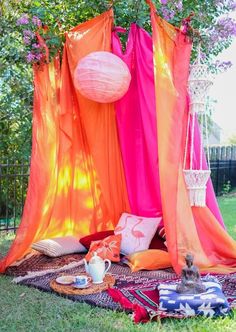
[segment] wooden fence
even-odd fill
[[[222,160],[236,160],[236,145],[231,145],[233,146],[211,146],[210,149],[210,159],[211,161]]]
[[[236,187],[236,146],[211,146],[210,149],[210,159],[211,177],[216,194],[218,196],[226,192],[231,189]]]

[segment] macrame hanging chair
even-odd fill
[[[206,205],[206,184],[210,177],[210,160],[209,155],[208,132],[208,122],[206,108],[206,103],[209,89],[212,83],[207,64],[201,63],[201,46],[199,45],[197,58],[193,65],[190,68],[190,73],[188,82],[188,86],[190,101],[190,105],[188,117],[185,149],[184,158],[184,176],[189,195],[190,202],[191,206],[197,206],[202,207]],[[200,126],[199,165],[193,165],[194,155],[195,129],[197,117],[200,121]],[[203,169],[203,157],[204,151],[203,146],[205,145],[207,155],[207,161],[209,169]],[[189,169],[186,169],[186,162],[188,153],[189,155]],[[206,144],[204,144],[204,135],[206,140]]]

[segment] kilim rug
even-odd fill
[[[124,310],[133,314],[134,322],[145,322],[155,318],[173,317],[180,318],[185,317],[180,314],[173,314],[159,310],[159,296],[157,286],[162,282],[169,283],[178,280],[177,276],[172,269],[152,271],[141,271],[132,273],[128,266],[120,264],[112,264],[111,269],[108,271],[115,277],[116,281],[115,286],[107,291],[90,295],[67,295],[66,297],[74,301],[84,302],[92,305],[114,310]],[[64,269],[68,275],[86,271],[83,265],[70,268],[66,267],[72,265],[81,260],[84,255],[78,254],[64,256],[61,258],[49,258],[43,255],[34,255],[23,261],[21,265],[9,267],[7,271],[7,275],[18,276],[15,280],[18,284],[34,287],[43,291],[49,292],[53,292],[50,287],[50,281],[63,273]],[[228,275],[218,275],[216,276],[221,283],[223,291],[227,299],[231,306],[236,308],[236,273]],[[30,271],[34,273],[27,274]],[[38,274],[46,273],[42,275]]]
[[[22,276],[26,275],[29,271],[33,272],[59,268],[69,264],[73,262],[77,262],[85,256],[81,254],[71,254],[60,257],[53,258],[48,256],[37,253],[35,253],[32,255],[30,254],[28,259],[24,259],[16,265],[9,266],[6,271],[5,274],[9,275],[10,276]]]

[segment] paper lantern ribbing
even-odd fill
[[[109,52],[101,51],[99,52],[92,52],[80,60],[74,72],[74,82],[75,86],[83,96],[94,101],[102,103],[110,103],[119,100],[128,90],[131,79],[131,74],[126,64],[117,56]]]

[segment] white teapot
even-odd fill
[[[88,264],[85,258],[84,260],[85,268],[87,273],[91,276],[94,284],[98,284],[102,283],[105,276],[111,265],[111,261],[107,259],[103,260],[100,256],[99,257],[95,251],[94,254],[94,255],[90,260]],[[106,261],[108,263],[108,267],[106,269],[105,266]]]

